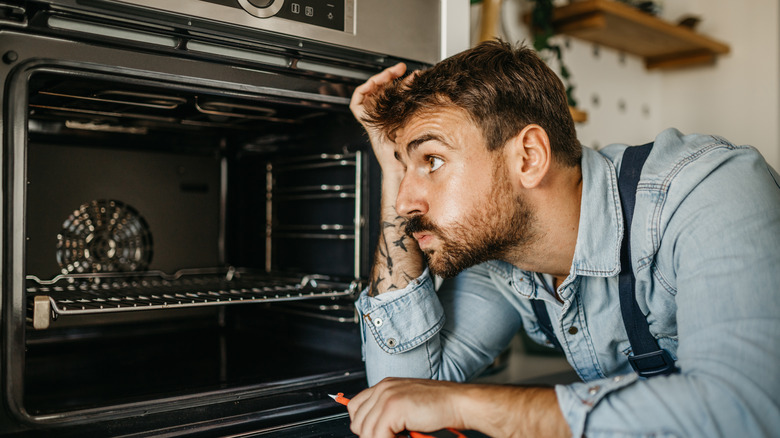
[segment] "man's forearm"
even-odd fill
[[[559,408],[554,388],[540,387],[525,387],[490,385],[464,385],[465,391],[460,392],[459,399],[465,428],[479,430],[491,436],[502,437],[571,437],[571,431]]]
[[[348,407],[352,421],[351,430],[361,436],[375,436],[390,437],[403,430],[429,431],[449,427],[465,430],[476,430],[495,438],[536,437],[569,438],[572,434],[558,406],[556,394],[552,388],[470,384],[462,384],[424,379],[388,378],[354,396]]]
[[[424,263],[422,254],[416,241],[405,233],[406,219],[397,214],[395,207],[395,198],[392,194],[393,190],[397,194],[395,184],[384,182],[384,192],[382,203],[382,220],[380,228],[380,235],[371,274],[369,295],[374,296],[389,291],[403,288],[410,282],[421,275],[424,269]]]
[[[405,221],[395,212],[395,202],[404,173],[404,168],[396,158],[394,142],[366,119],[366,106],[371,107],[375,98],[382,93],[383,87],[406,73],[406,64],[398,63],[371,77],[356,88],[350,101],[350,109],[356,118],[365,128],[383,175],[382,188],[382,219],[379,242],[370,278],[369,295],[374,296],[381,293],[403,287],[423,272],[422,256],[416,243],[404,233]]]

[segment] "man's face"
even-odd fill
[[[435,113],[416,117],[397,133],[398,156],[406,168],[396,206],[398,213],[408,219],[406,233],[416,239],[427,259],[429,267],[434,274],[450,278],[468,267],[493,259],[504,259],[510,254],[518,256],[533,238],[533,213],[514,188],[505,165],[503,151],[488,152],[482,133],[463,111],[452,108],[446,108]]]

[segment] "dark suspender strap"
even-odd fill
[[[619,275],[619,296],[622,317],[633,353],[628,359],[633,369],[642,377],[671,374],[677,370],[668,352],[660,348],[650,332],[646,317],[641,311],[635,298],[635,279],[630,257],[630,233],[636,197],[636,192],[642,168],[652,148],[653,142],[642,146],[630,147],[625,150],[618,179],[618,186],[624,221],[624,234],[621,244],[621,271]],[[554,332],[550,317],[542,300],[532,299],[531,304],[542,331],[555,348],[562,351],[562,348]],[[548,291],[552,292],[544,279],[540,277],[540,281]]]
[[[631,365],[640,376],[645,377],[669,374],[675,371],[674,362],[668,352],[660,348],[650,331],[646,317],[638,306],[635,295],[635,279],[631,263],[630,250],[630,235],[638,183],[643,165],[652,148],[653,142],[642,146],[630,147],[625,150],[618,179],[618,187],[622,207],[624,223],[624,234],[622,239],[620,256],[621,264],[621,271],[619,275],[619,293],[621,312],[633,353],[628,359]]]
[[[538,321],[541,330],[556,350],[563,351],[562,347],[554,332],[551,320],[546,308],[543,300],[535,299],[530,300],[535,315]],[[538,272],[537,275],[542,283],[549,292],[553,293],[545,281]]]

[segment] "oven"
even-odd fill
[[[2,232],[0,239],[2,345],[0,431],[19,435],[98,436],[350,436],[345,409],[327,397],[328,392],[354,394],[366,386],[353,301],[366,282],[378,231],[379,171],[364,133],[347,109],[352,90],[366,78],[399,61],[420,69],[459,47],[445,30],[468,13],[466,1],[362,0],[0,0],[0,76],[2,80]]]

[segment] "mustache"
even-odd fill
[[[431,232],[435,234],[440,234],[439,227],[434,224],[434,223],[424,216],[418,215],[408,219],[406,224],[404,230],[407,235],[411,237],[414,233],[423,232]]]

